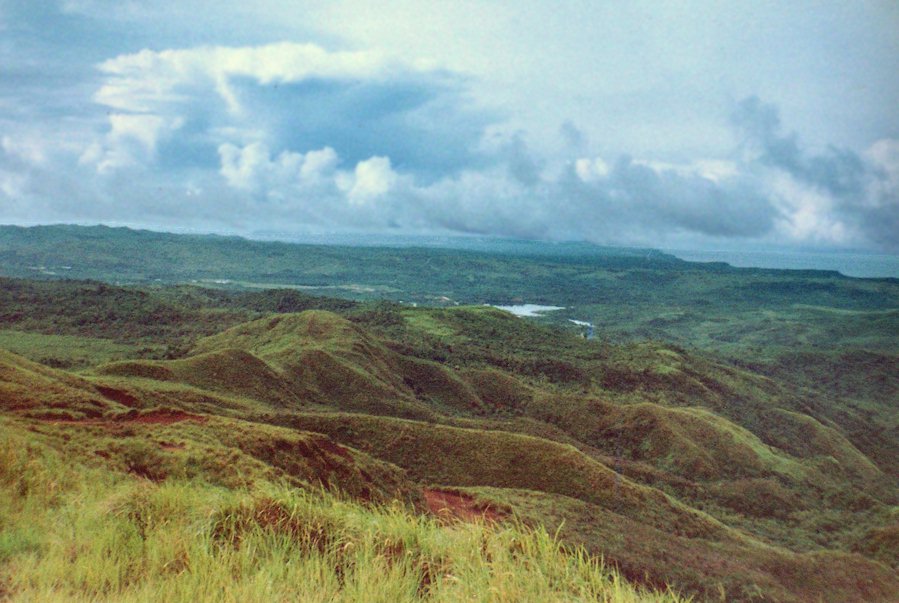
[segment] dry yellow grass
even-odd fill
[[[9,601],[116,601],[120,602],[283,601],[361,602],[446,601],[604,601],[608,602],[681,601],[675,594],[637,589],[583,550],[566,550],[551,534],[518,526],[477,523],[448,524],[414,514],[402,505],[369,507],[319,491],[301,490],[263,481],[245,489],[227,489],[196,480],[172,479],[157,483],[65,460],[52,448],[6,422],[0,452],[0,592]]]

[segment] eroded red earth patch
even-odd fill
[[[151,424],[166,425],[184,421],[191,421],[199,423],[205,423],[209,420],[205,416],[174,410],[162,410],[112,419],[63,419],[45,418],[40,420],[52,423],[78,425],[107,425],[111,426],[125,424]]]
[[[474,521],[480,519],[497,522],[503,518],[503,514],[487,505],[478,502],[472,497],[466,494],[435,489],[424,489],[423,494],[429,510],[434,514],[440,517],[457,519],[465,521]]]

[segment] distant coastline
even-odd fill
[[[866,278],[899,278],[899,255],[879,254],[855,252],[762,251],[717,251],[664,249],[663,251],[686,261],[697,262],[724,262],[735,267],[753,267],[757,268],[835,270],[846,276]]]

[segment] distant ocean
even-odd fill
[[[899,278],[899,255],[840,252],[758,251],[704,251],[668,249],[664,251],[684,260],[699,262],[724,262],[735,267],[749,267],[783,269],[799,269],[832,270],[837,271],[847,276],[869,278],[886,277]]]

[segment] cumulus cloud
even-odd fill
[[[899,140],[887,139],[876,142],[863,154],[833,146],[817,153],[802,149],[797,133],[783,133],[777,108],[754,97],[741,101],[731,118],[740,131],[747,163],[760,169],[759,178],[768,184],[771,195],[782,211],[784,227],[792,237],[802,240],[835,243],[873,244],[889,249],[899,249],[899,189],[896,185]]]
[[[164,228],[182,227],[233,232],[361,229],[459,232],[648,245],[729,245],[739,238],[751,245],[835,245],[899,249],[899,145],[895,107],[896,39],[882,10],[830,8],[801,16],[808,27],[798,33],[791,18],[772,21],[766,8],[749,8],[733,19],[734,8],[705,10],[722,18],[696,19],[695,10],[670,9],[654,30],[634,11],[597,9],[592,18],[559,18],[554,7],[532,8],[511,21],[501,18],[471,19],[470,11],[450,3],[383,16],[385,8],[361,3],[312,3],[299,12],[268,0],[254,4],[197,0],[178,3],[71,0],[0,2],[0,61],[7,67],[0,81],[0,217],[8,221],[104,221]],[[719,100],[752,88],[777,106],[753,97],[739,103],[730,122]],[[764,22],[764,44],[743,26],[749,22]],[[598,23],[613,43],[596,45]],[[194,16],[214,12],[199,29]],[[821,32],[840,34],[822,46]]]
[[[4,135],[0,140],[0,146],[6,154],[17,157],[29,164],[38,165],[45,163],[47,159],[47,155],[45,146],[41,140],[35,137],[15,137],[8,135]]]
[[[523,179],[513,163],[523,158],[508,153],[494,167],[465,171],[423,184],[395,169],[388,157],[374,156],[354,164],[344,161],[331,149],[300,153],[286,152],[273,156],[265,145],[254,143],[246,146],[224,145],[220,147],[221,175],[232,189],[251,197],[260,214],[271,215],[284,229],[311,218],[317,224],[377,229],[436,230],[533,238],[584,239],[602,242],[650,244],[673,232],[723,237],[752,237],[768,233],[778,212],[759,194],[751,180],[735,176],[719,181],[704,175],[708,166],[651,165],[623,158],[610,167],[600,158],[581,158],[557,174],[533,169]],[[524,144],[517,151],[527,153]]]
[[[813,152],[803,147],[798,135],[784,131],[777,108],[754,97],[739,102],[730,122],[741,136],[733,154],[682,161],[599,152],[575,122],[566,120],[556,132],[559,145],[545,149],[528,132],[470,99],[467,76],[371,51],[330,51],[314,44],[284,43],[251,46],[212,46],[122,54],[100,63],[93,101],[103,112],[101,126],[62,136],[55,149],[50,134],[8,130],[0,139],[0,199],[18,214],[105,220],[139,215],[146,223],[228,227],[229,231],[278,230],[285,233],[309,227],[474,233],[532,238],[584,239],[602,243],[660,245],[675,240],[712,242],[739,239],[794,244],[899,247],[899,141],[885,138],[862,153],[835,147]]]
[[[236,79],[249,78],[263,85],[295,83],[315,78],[351,81],[388,78],[393,73],[414,70],[414,66],[391,62],[378,53],[369,51],[329,52],[316,45],[284,42],[254,47],[226,47],[220,46],[158,51],[144,50],[134,54],[121,55],[100,64],[99,68],[109,79],[95,94],[96,102],[121,110],[144,112],[151,111],[160,105],[178,101],[187,86],[212,86],[233,114],[245,110],[232,86]]]
[[[389,193],[394,188],[399,176],[392,170],[390,158],[377,156],[358,163],[351,178],[342,178],[339,182],[341,189],[345,191],[351,204],[363,204]]]
[[[27,183],[27,179],[25,175],[5,170],[0,170],[0,191],[7,199],[11,201],[19,199],[23,196],[23,192]]]
[[[221,162],[220,172],[230,186],[236,189],[256,194],[272,191],[287,187],[297,187],[301,189],[312,189],[323,182],[335,169],[337,162],[337,156],[334,150],[328,147],[303,154],[285,151],[273,159],[266,144],[256,142],[241,148],[229,143],[224,144],[219,147]]]
[[[575,161],[574,165],[575,172],[580,180],[586,183],[594,182],[605,178],[609,175],[610,171],[608,164],[604,161],[602,157],[595,157],[591,158],[580,158]]]
[[[183,124],[183,119],[176,117],[172,118],[149,114],[112,113],[109,117],[109,131],[102,141],[93,143],[85,150],[80,159],[81,163],[94,164],[101,175],[124,167],[141,166],[155,159],[158,144],[161,139],[169,137]]]
[[[734,123],[742,131],[745,148],[749,151],[751,160],[788,172],[797,179],[835,195],[843,196],[860,193],[864,187],[864,178],[867,167],[858,155],[852,151],[831,146],[823,154],[806,154],[800,147],[797,133],[783,134],[778,111],[774,105],[764,103],[756,97],[750,97],[740,102],[733,116]]]
[[[264,142],[273,149],[305,150],[330,146],[354,163],[378,154],[388,156],[398,165],[432,177],[476,163],[479,138],[493,114],[464,100],[464,77],[421,64],[389,58],[373,51],[328,51],[316,45],[284,42],[259,46],[235,47],[216,46],[160,51],[145,50],[107,60],[98,66],[105,79],[93,99],[117,113],[165,118],[169,132],[178,127],[179,133],[165,157],[176,157],[183,163],[203,164],[199,158],[213,159],[220,143]]]

